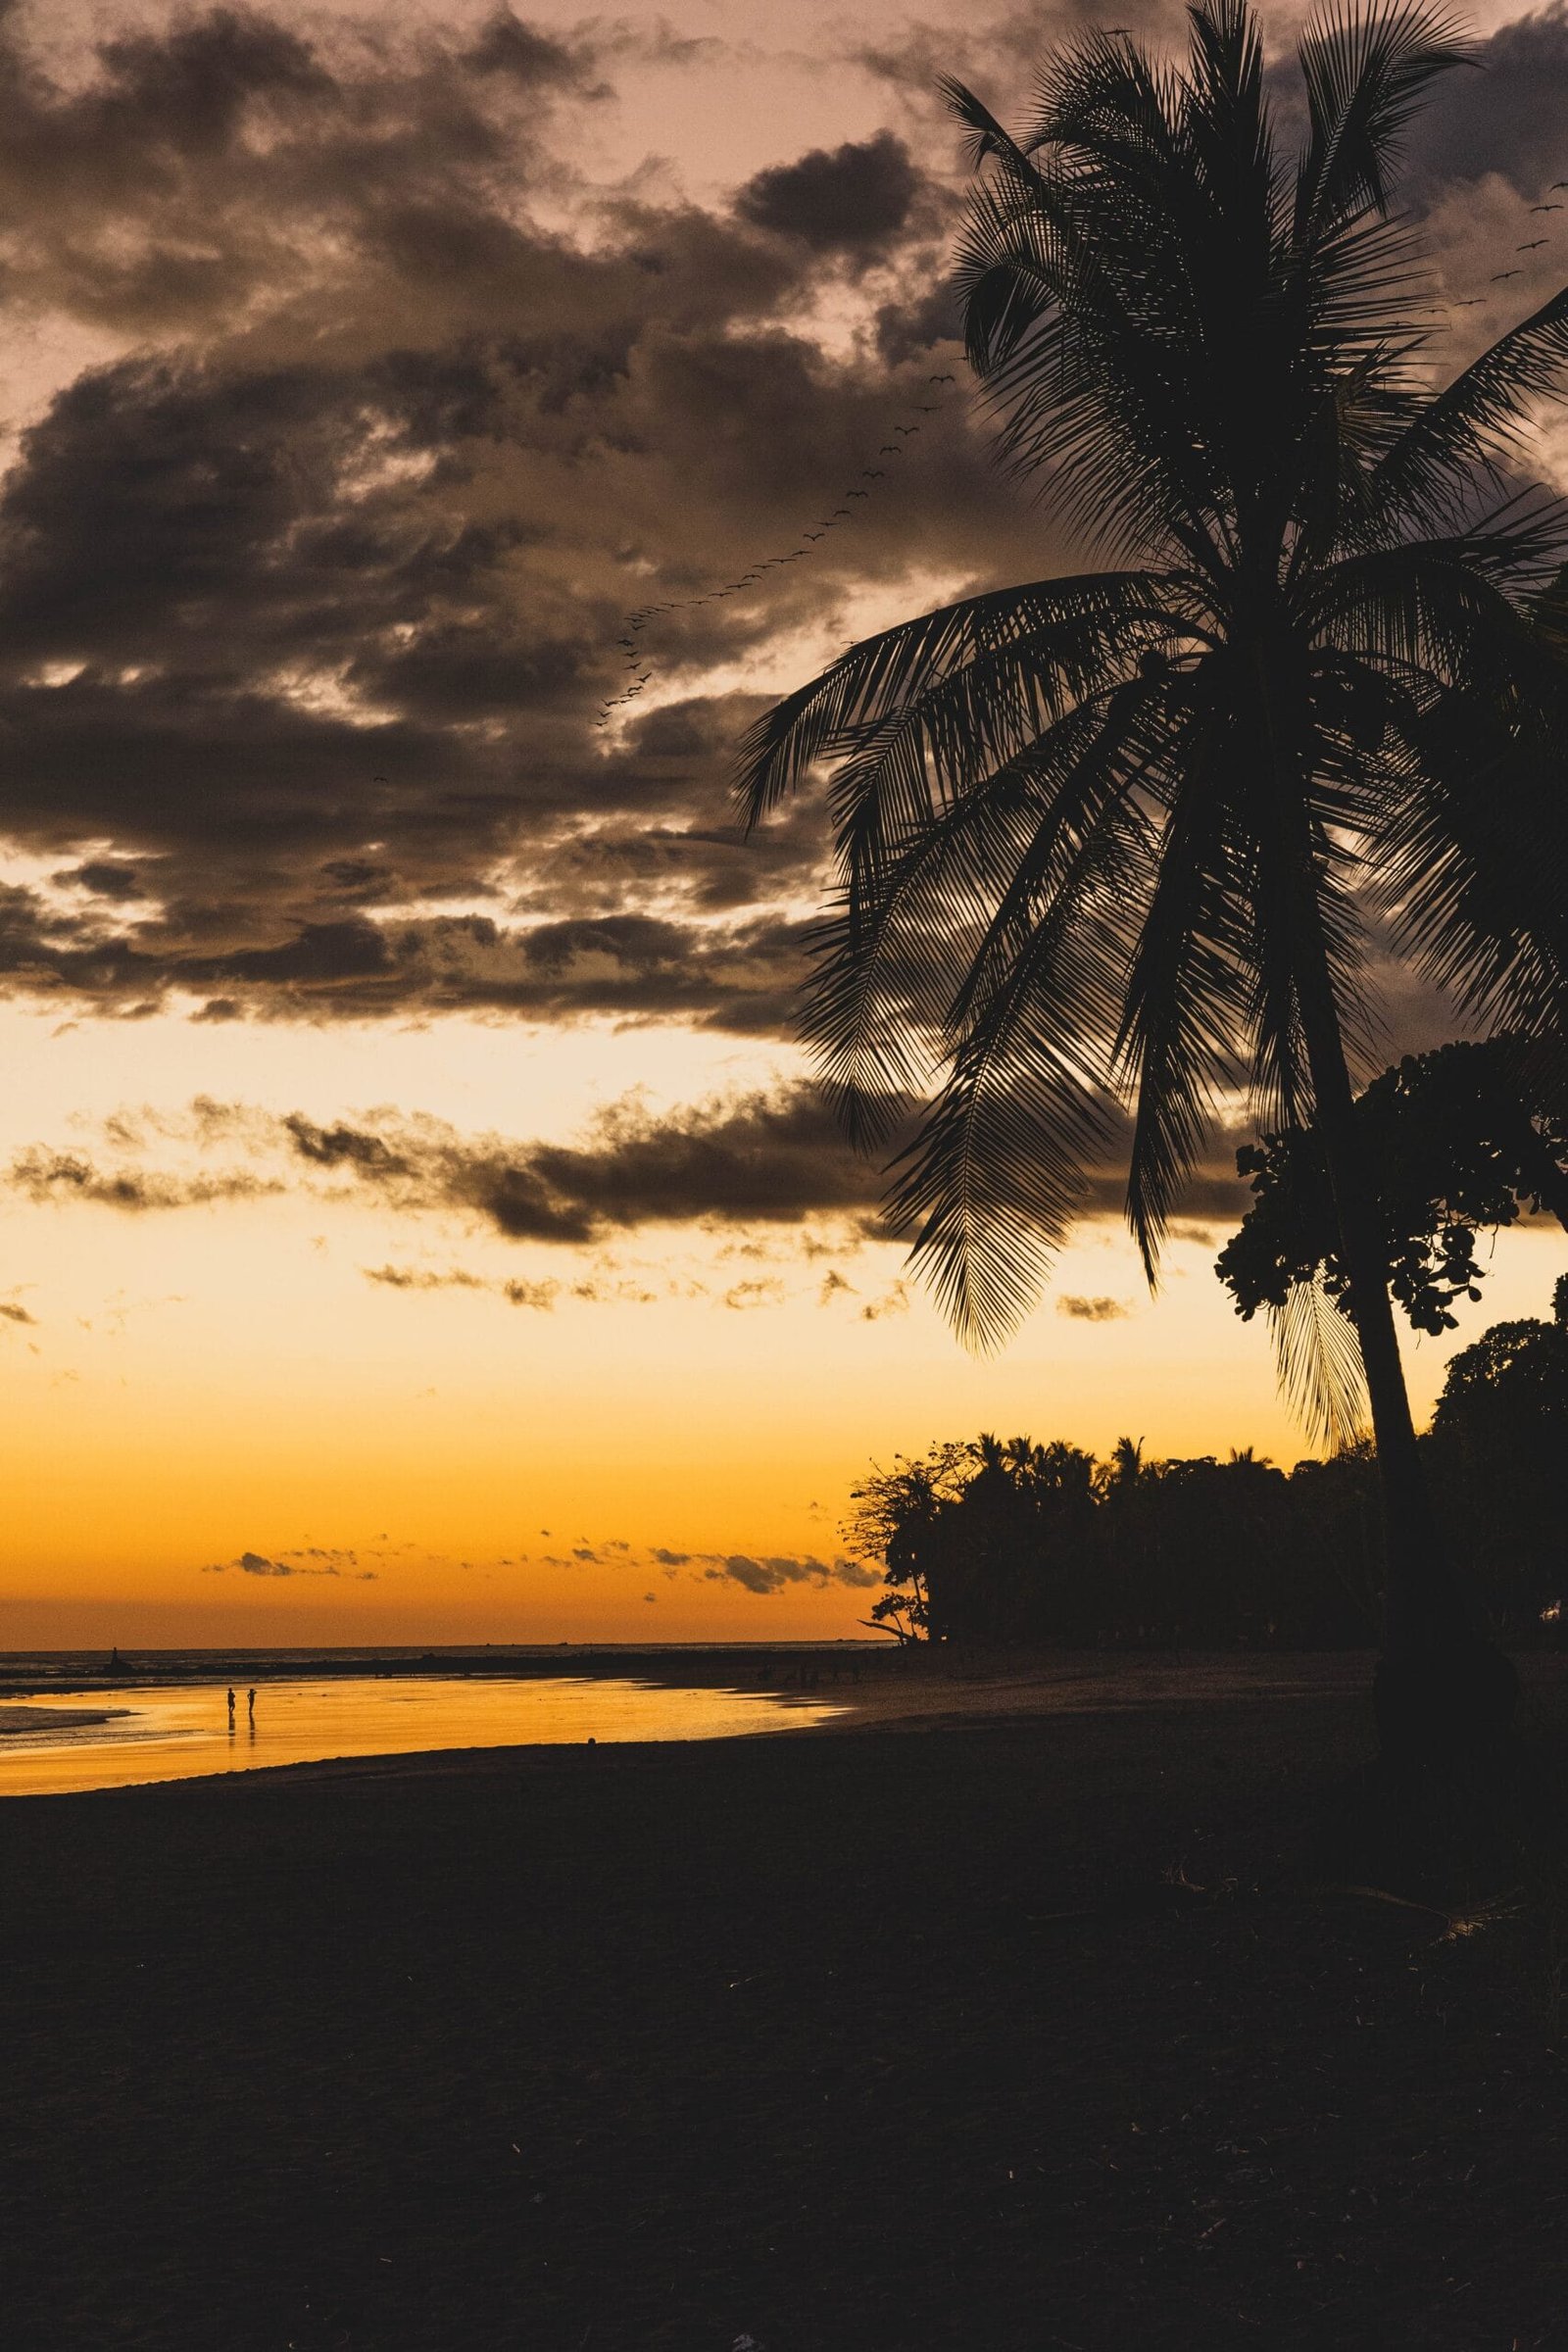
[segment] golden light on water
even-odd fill
[[[511,1682],[432,1677],[399,1681],[346,1678],[321,1681],[267,1681],[252,1693],[240,1687],[230,1711],[224,1684],[177,1684],[103,1691],[53,1692],[0,1707],[0,1797],[103,1789],[335,1759],[533,1744],[552,1745],[705,1739],[804,1729],[832,1717],[833,1705],[788,1701],[739,1690],[664,1688],[627,1681],[549,1679]]]

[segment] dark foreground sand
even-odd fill
[[[1144,2347],[1431,2347],[1478,2352],[1568,2345],[1568,2093],[1540,1934],[1508,1919],[1446,1940],[1434,1915],[1353,1895],[1313,1893],[1300,1858],[1320,1788],[1365,1750],[1363,1702],[1348,1692],[1181,1700],[1146,1689],[1130,1709],[1036,1717],[981,1685],[849,1690],[873,1727],[704,1745],[448,1756],[0,1805],[5,1923],[0,2339],[20,2352],[222,2347],[272,2352],[726,2352],[747,2334],[770,2352],[1143,2352]],[[1536,1673],[1531,1707],[1548,1746],[1568,1730],[1562,1671]],[[1209,1897],[1166,1886],[1176,1869]]]

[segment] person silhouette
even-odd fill
[[[231,1734],[235,1728],[235,1718],[236,1698],[234,1690],[230,1687],[227,1690],[226,1696],[228,1727]]]
[[[247,1690],[247,1707],[249,1720],[254,1724],[256,1693],[254,1687]]]

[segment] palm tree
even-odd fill
[[[1568,371],[1568,289],[1442,384],[1418,240],[1389,207],[1403,133],[1428,89],[1465,57],[1451,23],[1415,5],[1330,14],[1301,39],[1305,140],[1290,165],[1277,148],[1256,24],[1241,0],[1203,0],[1181,72],[1120,35],[1093,34],[1050,61],[1017,139],[957,84],[947,95],[972,134],[976,173],[957,268],[968,361],[999,422],[1003,457],[1102,567],[980,594],[869,638],[764,715],[747,740],[738,791],[756,823],[820,760],[831,764],[839,889],[819,938],[804,1031],[839,1118],[863,1149],[887,1142],[913,1096],[933,1095],[893,1167],[892,1212],[915,1231],[913,1253],[966,1342],[994,1345],[1036,1298],[1045,1264],[1084,1203],[1087,1171],[1126,1138],[1128,1217],[1153,1283],[1162,1237],[1223,1095],[1246,1086],[1261,1123],[1315,1120],[1325,1145],[1384,1486],[1388,1539],[1386,1640],[1379,1688],[1385,1734],[1441,1740],[1506,1721],[1512,1686],[1445,1549],[1423,1480],[1385,1277],[1376,1201],[1352,1124],[1350,1064],[1368,1056],[1373,925],[1486,1024],[1560,1043],[1568,978],[1568,891],[1558,799],[1568,728],[1560,657],[1568,605],[1548,591],[1568,552],[1568,511],[1516,477],[1528,410]]]

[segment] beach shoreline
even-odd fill
[[[809,1661],[835,1664],[834,1650],[797,1652],[787,1675],[766,1675],[777,1653],[766,1653],[757,1679],[721,1672],[732,1653],[703,1649],[688,1672],[680,1652],[637,1652],[638,1673],[565,1678],[717,1690],[770,1698],[781,1707],[823,1709],[821,1719],[790,1728],[790,1737],[837,1740],[853,1734],[937,1734],[967,1729],[1020,1727],[1065,1717],[1195,1712],[1215,1706],[1298,1708],[1330,1700],[1345,1709],[1371,1743],[1370,1694],[1374,1658],[1370,1652],[1055,1652],[1030,1657],[966,1658],[912,1650],[878,1653],[855,1674],[824,1681]],[[325,1783],[337,1778],[386,1781],[482,1772],[501,1761],[580,1752],[572,1742],[491,1742],[313,1758],[296,1762],[184,1775],[179,1782],[134,1782],[120,1789],[64,1791],[63,1795],[132,1794],[149,1788],[193,1784]],[[1516,1660],[1525,1691],[1550,1709],[1568,1711],[1568,1655],[1533,1650]],[[105,1722],[123,1710],[28,1710],[0,1703],[0,1759],[8,1731]],[[686,1741],[607,1740],[604,1747],[638,1751]],[[721,1742],[781,1736],[778,1729],[723,1733]],[[484,1680],[513,1679],[498,1666]],[[516,1680],[540,1679],[532,1668]]]

